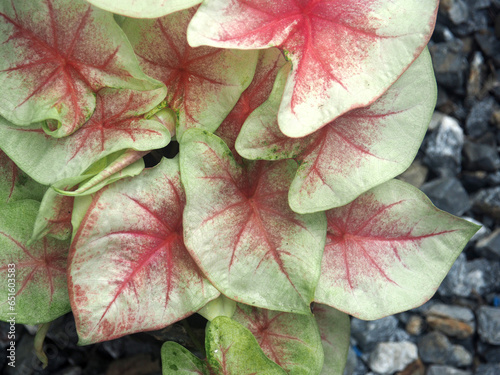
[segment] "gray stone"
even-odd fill
[[[484,64],[484,59],[480,51],[475,51],[470,66],[469,78],[467,84],[467,97],[477,97],[480,93],[482,86],[482,81],[483,81],[485,65]]]
[[[364,352],[370,352],[375,347],[378,342],[392,341],[390,339],[395,333],[398,327],[398,320],[393,316],[389,316],[381,319],[370,321],[366,321],[354,318],[351,319],[351,334],[357,342],[360,349]]]
[[[483,171],[489,172],[493,172],[497,171],[500,167],[500,158],[498,152],[496,148],[488,145],[471,142],[467,141],[469,142],[465,142],[463,149],[464,157],[464,165],[465,169],[476,171],[478,170]]]
[[[494,345],[500,345],[500,308],[487,306],[483,306],[478,309],[478,332],[481,340],[487,343]]]
[[[450,40],[452,41],[441,43],[436,43],[428,47],[432,57],[434,70],[437,82],[444,87],[458,93],[465,93],[464,89],[466,73],[470,67],[463,49],[463,43],[457,39]]]
[[[473,363],[473,355],[462,346],[458,345],[453,345],[445,335],[436,331],[430,333],[423,336],[418,342],[419,355],[422,360],[427,363],[446,365],[457,367],[467,366]]]
[[[476,369],[474,373],[474,375],[496,375],[500,374],[500,364],[480,364]]]
[[[424,183],[427,177],[428,172],[428,168],[424,165],[418,160],[415,160],[410,166],[407,170],[397,177],[398,179],[408,183],[418,188]]]
[[[500,261],[500,228],[497,228],[493,233],[477,242],[476,247],[475,247],[478,254],[487,259]]]
[[[489,119],[490,119],[493,112],[495,101],[493,97],[488,96],[487,98],[478,102],[472,107],[466,120],[465,127],[466,130],[469,135],[476,138],[480,136],[485,133],[488,128]]]
[[[500,186],[481,190],[476,194],[472,198],[472,205],[475,210],[488,215],[492,216],[493,218],[500,219]]]
[[[453,367],[441,365],[430,365],[427,370],[426,375],[472,375],[472,372],[468,371],[460,370]]]
[[[357,365],[358,360],[356,354],[350,345],[349,348],[346,364],[344,370],[343,375],[352,375],[354,372]]]
[[[448,339],[445,335],[436,331],[434,331],[425,335],[418,340],[418,345],[419,355],[422,360],[427,363],[446,364],[447,360],[450,356],[453,350],[452,345]]]
[[[460,254],[439,288],[438,293],[442,296],[450,296],[469,297],[474,292],[483,295],[494,291],[498,288],[497,281],[500,277],[500,266],[499,262],[490,261],[480,258],[467,262],[464,253]]]
[[[423,184],[420,189],[428,196],[435,206],[454,215],[459,216],[463,214],[471,208],[471,203],[468,194],[458,179],[454,177],[447,177],[445,176]]]
[[[369,366],[372,370],[380,374],[392,374],[397,371],[403,370],[408,365],[417,359],[418,355],[417,347],[414,343],[406,341],[400,342],[384,342],[377,344],[377,345],[370,355]]]
[[[468,19],[469,15],[469,8],[467,2],[463,0],[442,0],[440,6],[439,10],[444,14],[456,25],[462,24]]]
[[[461,166],[462,158],[461,154],[464,143],[464,137],[462,129],[457,120],[449,116],[445,116],[436,130],[432,132],[426,143],[425,152],[424,163],[428,165],[434,172],[442,176],[453,176],[461,171]]]

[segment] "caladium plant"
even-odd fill
[[[162,348],[163,374],[342,374],[349,344],[349,315],[372,320],[421,305],[431,297],[477,226],[439,210],[416,188],[394,179],[410,165],[422,141],[435,104],[436,86],[426,45],[434,27],[438,0],[150,0],[146,1],[70,0],[0,0],[0,79],[3,89],[0,104],[0,270],[4,280],[16,265],[15,288],[1,284],[0,319],[7,320],[14,311],[17,323],[44,324],[72,310],[81,345],[162,328],[198,312],[208,320],[202,358],[176,343],[167,341]],[[155,165],[144,166],[151,156],[157,158]]]

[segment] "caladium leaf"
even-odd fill
[[[174,342],[165,342],[162,346],[161,351],[162,373],[164,375],[191,375],[195,374],[202,375],[212,375],[208,366],[207,363],[201,360],[184,347]]]
[[[315,301],[328,305],[362,319],[376,319],[421,305],[433,295],[455,260],[472,235],[478,230],[478,226],[437,209],[424,194],[414,187],[398,180],[391,180],[368,191],[347,205],[326,212],[328,223],[327,242],[324,253],[320,280],[316,292]]]
[[[122,0],[118,1],[110,0],[87,0],[89,3],[113,13],[119,14],[134,18],[156,18],[185,9],[192,7],[202,2],[202,0],[132,0]]]
[[[221,139],[207,132],[196,129],[189,129],[180,142],[180,161],[182,181],[186,192],[187,202],[184,214],[184,235],[187,248],[210,280],[226,296],[236,301],[273,310],[306,313],[310,313],[309,305],[317,283],[325,235],[324,213],[305,215],[296,214],[288,208],[287,196],[289,185],[297,167],[293,159],[276,162],[250,162],[244,166],[238,165],[227,147]]]
[[[49,136],[41,129],[40,124],[24,127],[16,127],[0,117],[0,147],[27,173],[40,183],[50,185],[65,178],[79,176],[93,163],[117,151],[132,148],[139,151],[144,151],[164,147],[170,142],[170,133],[161,123],[151,120],[145,120],[141,115],[155,106],[162,98],[164,94],[163,89],[146,92],[127,90],[101,89],[97,95],[97,107],[96,111],[89,121],[76,132],[68,137],[57,139]]]
[[[177,129],[177,139],[181,138],[184,131],[192,127],[198,127],[214,132],[236,103],[240,95],[251,82],[255,69],[258,55],[258,51],[238,51],[205,47],[193,49],[187,44],[186,31],[188,23],[196,9],[192,8],[154,20],[145,20],[127,19],[122,26],[134,48],[142,68],[147,74],[164,83],[168,89],[167,101],[170,107],[179,112],[179,121]]]
[[[202,275],[183,245],[182,216],[185,199],[180,180],[177,159],[165,159],[156,167],[145,171],[139,176],[119,181],[99,191],[95,196],[75,235],[70,251],[69,284],[70,297],[81,345],[115,338],[135,332],[162,328],[193,313],[219,294]]]
[[[82,0],[49,0],[15,1],[1,0],[0,5],[0,83],[3,89],[0,95],[0,115],[17,125],[25,126],[35,122],[50,120],[45,130],[53,136],[60,137],[70,134],[86,122],[94,111],[96,105],[95,92],[104,87],[126,88],[141,90],[149,90],[161,87],[161,83],[148,78],[140,69],[130,44],[120,28],[115,22],[111,13],[105,12],[94,7]]]
[[[254,78],[248,87],[241,95],[238,101],[232,110],[224,120],[215,133],[218,136],[226,143],[235,157],[237,157],[234,145],[243,124],[249,115],[258,107],[267,100],[273,87],[274,81],[279,70],[285,63],[285,60],[281,52],[275,48],[260,51]]]
[[[285,66],[279,73],[270,99],[250,115],[243,127],[236,143],[237,150],[244,157],[254,159],[278,159],[290,157],[297,158],[300,165],[290,188],[289,204],[294,211],[302,213],[320,211],[344,205],[369,189],[402,173],[412,162],[418,150],[433,112],[436,98],[436,87],[430,55],[427,48],[400,78],[376,101],[368,107],[353,110],[339,117],[316,132],[306,137],[297,139],[288,138],[280,132],[276,119],[276,115],[284,88],[288,70]]]
[[[429,40],[434,26],[438,4],[438,0],[342,0],[338,1],[318,0],[299,1],[285,0],[278,2],[267,0],[208,0],[203,2],[190,24],[188,31],[188,40],[191,46],[207,45],[217,47],[247,49],[259,49],[277,46],[284,51],[293,64],[293,69],[286,85],[278,116],[278,122],[283,133],[291,137],[300,137],[308,135],[347,111],[370,104],[387,90],[421,52]],[[378,70],[384,66],[383,74]]]
[[[79,184],[78,188],[71,190],[65,190],[68,188],[60,185],[60,181],[53,186],[54,190],[63,195],[72,196],[79,196],[93,194],[103,187],[126,177],[132,177],[141,173],[145,166],[144,160],[141,158],[150,152],[148,151],[138,151],[130,149],[123,152],[118,152],[118,155],[109,155],[117,157],[112,160],[109,160],[109,164],[101,171],[87,180]]]
[[[22,200],[0,206],[0,270],[0,275],[5,282],[0,285],[0,320],[6,320],[11,317],[10,313],[15,313],[16,323],[31,324],[38,324],[51,321],[70,311],[66,278],[67,257],[69,242],[46,238],[31,245],[25,245],[30,238],[33,225],[40,203],[32,200]],[[14,299],[8,299],[9,293],[14,293],[15,299],[15,304],[9,305],[8,301]],[[10,291],[10,286],[7,282],[7,279],[15,279],[14,285]],[[8,271],[13,267],[8,265],[14,265],[15,272]],[[16,275],[7,276],[12,273]]]
[[[241,324],[253,334],[265,354],[272,360],[283,368],[287,373],[299,375],[319,374],[323,365],[323,353],[320,335],[315,318],[311,315],[303,315],[259,309],[238,303],[233,319]]]
[[[287,373],[275,363],[266,357],[255,338],[250,331],[235,321],[223,316],[221,316],[208,323],[205,343],[208,362],[214,373],[222,375],[283,375]]]
[[[40,184],[35,181],[18,168],[14,162],[0,149],[0,204],[26,199],[41,200],[48,187]]]
[[[314,315],[319,328],[324,354],[324,364],[320,375],[342,375],[346,364],[350,341],[350,320],[348,315],[342,312],[325,305],[315,303],[313,309]]]

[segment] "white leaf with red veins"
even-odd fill
[[[166,99],[169,106],[179,112],[179,122],[177,128],[177,136],[179,140],[186,129],[194,127],[202,128],[211,132],[215,131],[237,102],[240,95],[250,83],[254,74],[258,55],[258,51],[243,51],[220,49],[209,47],[191,48],[186,41],[186,30],[189,22],[196,9],[192,8],[154,20],[138,19],[127,19],[122,26],[135,50],[142,68],[150,76],[164,83],[168,90]]]
[[[6,204],[0,204],[0,276],[4,281],[0,286],[0,320],[6,321],[15,316],[15,323],[32,325],[49,322],[70,311],[70,307],[66,277],[69,241],[60,241],[50,238],[45,238],[28,245],[32,229],[40,204],[32,200],[27,199]]]
[[[326,212],[328,224],[327,241],[323,257],[321,275],[315,297],[316,302],[328,305],[361,319],[370,320],[407,310],[421,305],[433,296],[441,282],[468,241],[477,230],[478,226],[437,209],[424,194],[414,187],[397,180],[391,180],[368,191],[349,204]]]
[[[259,56],[254,77],[251,83],[248,87],[241,95],[237,103],[225,119],[214,134],[221,138],[229,148],[235,157],[239,157],[235,153],[235,142],[242,127],[245,121],[254,110],[267,100],[272,90],[276,76],[280,68],[285,64],[285,60],[281,52],[275,48],[259,51]]]
[[[289,137],[300,137],[308,135],[349,110],[370,104],[387,90],[422,51],[430,38],[434,26],[439,0],[341,0],[337,1],[317,0],[208,0],[204,1],[188,27],[188,40],[191,46],[209,45],[216,47],[246,49],[259,49],[276,46],[283,50],[293,64],[293,69],[286,85],[278,116],[279,127]]]
[[[427,48],[409,68],[379,99],[369,106],[351,111],[339,117],[311,135],[301,138],[289,138],[281,133],[276,120],[276,116],[289,69],[285,66],[278,75],[272,93],[267,101],[250,115],[241,130],[236,143],[236,149],[245,158],[270,160],[288,158],[296,158],[300,165],[290,188],[289,202],[292,209],[300,213],[315,212],[345,205],[367,190],[402,173],[412,163],[424,136],[435,106],[436,88],[430,55]]]
[[[236,163],[229,149],[219,137],[197,129],[190,129],[180,142],[180,160],[182,181],[186,191],[187,203],[184,214],[185,240],[188,249],[207,276],[217,288],[229,298],[236,301],[273,310],[308,313],[312,295],[316,287],[325,236],[324,212],[302,216],[291,211],[288,205],[288,188],[296,169],[296,162],[291,160],[276,162],[250,162],[242,166]]]
[[[122,0],[118,1],[114,0],[87,0],[89,3],[113,13],[135,18],[155,18],[184,9],[189,8],[200,3],[203,0]]]
[[[161,100],[165,93],[163,89],[148,91],[142,91],[107,89],[101,89],[97,95],[97,107],[90,120],[70,136],[62,138],[55,138],[48,135],[42,130],[40,124],[24,127],[15,126],[0,117],[0,147],[28,174],[38,182],[49,185],[66,178],[78,176],[94,163],[103,158],[115,152],[131,148],[140,151],[146,151],[166,146],[170,141],[170,133],[164,125],[156,121],[144,119],[143,114],[155,107]]]
[[[181,184],[177,159],[164,159],[157,167],[144,171],[141,175],[117,182],[99,191],[94,198],[77,231],[70,250],[68,280],[71,302],[81,343],[85,344],[112,339],[132,333],[162,328],[188,316],[219,295],[218,291],[205,279],[184,246],[182,220],[185,198]]]
[[[19,126],[27,126],[35,122],[49,120],[50,124],[44,129],[53,136],[62,137],[72,133],[86,122],[94,111],[96,105],[95,92],[104,87],[110,87],[143,90],[150,90],[161,87],[161,83],[148,78],[140,69],[133,51],[123,32],[114,20],[112,14],[95,8],[82,0],[32,0],[28,1],[0,1],[0,82],[2,89],[0,96],[0,115]]]

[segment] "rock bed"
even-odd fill
[[[384,374],[417,375],[500,375],[500,46],[500,0],[441,0],[436,28],[429,46],[439,87],[437,106],[428,132],[414,163],[400,178],[420,188],[441,209],[483,225],[457,260],[435,295],[428,303],[410,311],[369,322],[352,318],[351,348],[345,375]],[[50,360],[48,368],[43,371],[32,350],[35,327],[17,325],[16,369],[6,366],[6,356],[0,356],[0,367],[5,375],[102,375],[161,375],[160,348],[163,340],[175,340],[195,351],[195,340],[202,340],[204,323],[202,319],[193,317],[183,324],[178,323],[161,331],[127,336],[120,339],[83,347],[78,347],[73,317],[70,313],[54,322],[46,341],[46,351]],[[5,354],[8,324],[0,322],[0,347]]]

